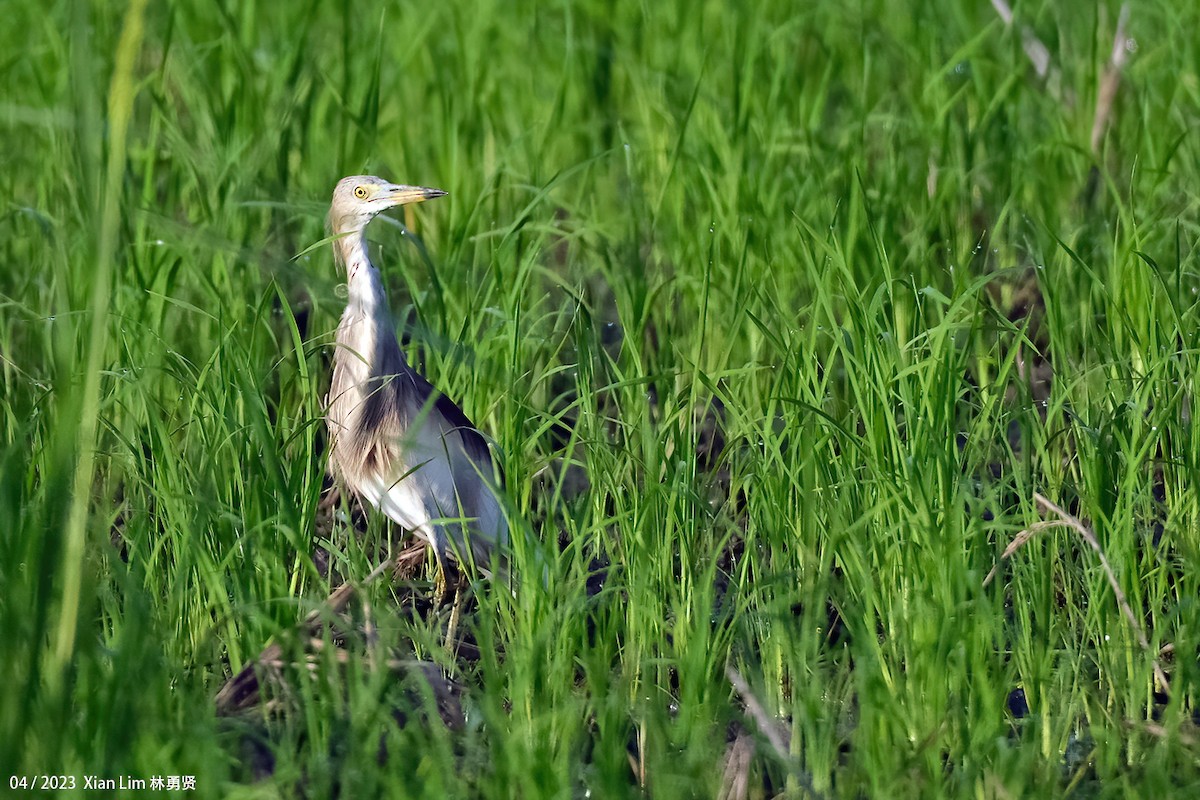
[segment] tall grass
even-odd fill
[[[985,3],[948,10],[922,4],[617,4],[619,3],[148,4],[138,38],[138,10],[72,2],[7,8],[0,82],[0,684],[0,777],[74,775],[80,797],[85,777],[194,775],[197,796],[712,796],[742,776],[749,796],[1186,796],[1200,787],[1195,701],[1200,510],[1193,380],[1200,363],[1197,316],[1197,10],[1167,1],[1137,4],[1130,21],[1131,55],[1100,152],[1090,151],[1091,123],[1118,13],[1112,2],[1081,13],[1045,3],[1021,4],[1012,30]],[[496,441],[518,537],[514,594],[478,587],[462,624],[479,654],[443,648],[448,608],[427,609],[428,585],[369,584],[351,612],[376,644],[303,652],[295,628],[344,577],[367,576],[391,533],[376,519],[363,534],[318,510],[324,471],[322,404],[340,295],[330,256],[317,242],[333,182],[358,171],[449,190],[449,197],[370,229],[411,358]],[[274,640],[283,648],[282,678],[254,711],[218,717],[213,695]],[[1007,558],[1005,546],[1045,517],[1038,492],[1092,529],[1150,644],[1142,648],[1092,550],[1068,527],[1044,528]],[[1023,52],[1021,26],[1048,43],[1058,78],[1039,80]],[[457,719],[426,677],[431,663],[459,687]]]

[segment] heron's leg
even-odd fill
[[[462,580],[455,580],[454,591],[454,597],[447,629],[444,647],[448,655],[453,657],[455,652],[457,643],[456,638],[457,629],[461,616],[461,609],[463,597]]]
[[[461,616],[463,597],[463,577],[458,570],[448,568],[441,552],[437,550],[438,574],[437,587],[439,602],[443,604],[449,599],[450,585],[452,584],[453,598],[451,602],[451,610],[444,641],[444,648],[449,655],[453,656],[457,645],[456,635]]]
[[[435,607],[444,604],[447,598],[448,590],[448,579],[444,561],[441,551],[435,545],[434,550],[436,565],[434,581],[434,587]]]

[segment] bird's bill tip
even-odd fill
[[[421,202],[446,195],[446,191],[434,188],[400,185],[393,185],[388,188],[387,198],[394,205],[402,205]]]

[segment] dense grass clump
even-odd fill
[[[1134,4],[1118,41],[1123,67],[1111,72],[1120,6],[1021,3],[1008,27],[989,4],[847,3],[331,3],[132,3],[126,8],[94,3],[9,4],[0,40],[0,711],[0,794],[40,795],[39,775],[63,776],[84,797],[95,779],[191,776],[201,797],[860,797],[1189,796],[1200,789],[1196,694],[1200,637],[1200,433],[1192,418],[1200,353],[1198,242],[1200,6],[1157,0]],[[335,180],[360,171],[447,190],[449,197],[371,227],[410,358],[496,442],[517,529],[513,592],[477,584],[447,648],[451,609],[434,601],[429,563],[364,584],[396,533],[347,504],[325,505],[323,399],[341,296],[321,226]],[[258,687],[232,709],[213,699],[242,670]],[[342,609],[325,601],[345,579],[359,587]],[[1050,53],[1044,78],[1025,52],[1035,39]]]

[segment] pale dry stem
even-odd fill
[[[1163,692],[1169,693],[1170,689],[1169,681],[1159,662],[1157,654],[1152,651],[1142,623],[1134,613],[1120,585],[1110,564],[1093,532],[1078,519],[1039,493],[1034,493],[1034,500],[1038,505],[1056,515],[1071,529],[1078,533],[1081,537],[1096,553],[1120,608],[1136,635],[1140,647],[1151,656],[1153,669],[1156,679]]]
[[[1091,136],[1091,152],[1098,156],[1105,131],[1108,125],[1120,80],[1120,74],[1128,58],[1129,50],[1127,46],[1126,26],[1129,18],[1129,6],[1127,2],[1121,6],[1109,62],[1101,78]]]
[[[726,665],[726,676],[733,688],[741,698],[746,710],[781,761],[788,767],[791,774],[810,796],[822,797],[814,788],[811,776],[799,767],[790,752],[790,732],[767,713],[763,705],[754,695],[749,685],[741,674],[731,665]]]

